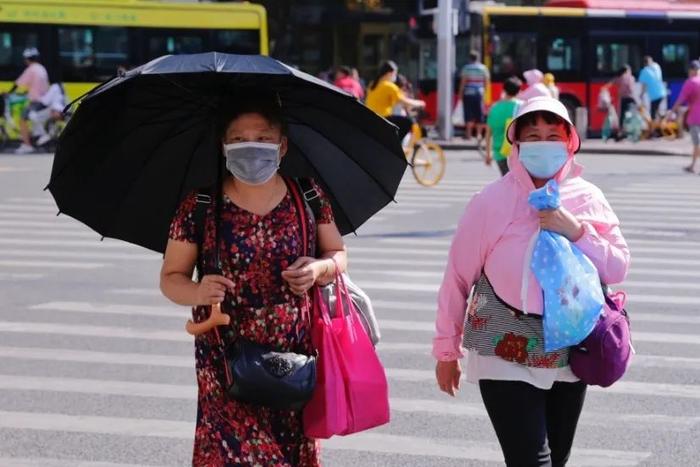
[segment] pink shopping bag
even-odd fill
[[[338,285],[337,289],[339,294],[344,294],[335,302],[342,308],[344,303],[349,308],[335,315],[345,317],[345,322],[341,332],[337,334],[340,366],[344,381],[348,404],[347,429],[340,434],[346,435],[362,431],[388,423],[390,419],[388,384],[383,366],[376,353],[375,349],[362,324],[359,314],[355,308],[353,302],[349,297],[349,293],[342,276],[338,276],[337,281]]]
[[[340,363],[337,336],[344,332],[345,322],[342,311],[336,314],[336,318],[331,319],[329,311],[319,288],[315,287],[313,304],[312,327],[312,343],[318,353],[317,364],[317,382],[312,397],[305,407],[303,413],[303,424],[306,437],[326,439],[334,435],[344,433],[348,427],[348,415],[349,411],[345,386]]]

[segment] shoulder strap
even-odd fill
[[[310,256],[307,226],[307,213],[303,199],[305,199],[301,193],[304,193],[299,188],[298,182],[289,179],[285,177],[284,179],[295,203],[298,219],[301,228],[303,251],[305,256]]]
[[[295,180],[303,197],[304,202],[308,205],[316,219],[320,217],[321,211],[321,201],[319,193],[314,187],[309,178],[297,178]]]
[[[196,196],[196,204],[193,216],[195,231],[196,244],[200,247],[203,245],[206,214],[208,209],[212,202],[211,190],[200,189]]]

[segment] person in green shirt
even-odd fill
[[[503,177],[509,172],[507,158],[510,154],[510,145],[504,146],[506,128],[508,124],[513,118],[521,102],[516,97],[521,87],[522,83],[517,77],[511,77],[504,82],[504,90],[505,96],[491,107],[488,114],[487,123],[486,158],[486,162],[489,166],[492,160],[495,160]]]

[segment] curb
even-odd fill
[[[587,147],[584,141],[579,154],[594,154],[598,155],[605,154],[623,155],[630,156],[685,156],[689,155],[690,151],[684,152],[673,149],[664,149],[617,147],[613,146],[599,147]],[[476,151],[477,145],[470,143],[463,143],[443,142],[438,140],[435,142],[439,144],[447,151],[472,150]]]

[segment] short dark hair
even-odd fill
[[[617,74],[617,76],[621,76],[627,72],[632,70],[631,66],[628,64],[624,64],[620,69]]]
[[[230,123],[242,115],[247,114],[255,113],[260,115],[264,118],[273,126],[280,128],[282,135],[287,135],[287,128],[285,119],[282,110],[282,103],[279,94],[268,89],[252,87],[239,88],[235,94],[225,99],[221,103],[217,120],[217,133],[220,139],[223,139]]]
[[[520,140],[520,133],[527,127],[536,125],[538,120],[540,118],[550,125],[562,125],[565,127],[567,135],[571,137],[571,129],[569,124],[559,116],[551,112],[545,111],[534,111],[526,114],[518,118],[515,122],[515,136],[516,140]]]
[[[337,72],[342,73],[349,76],[352,74],[352,71],[350,67],[346,66],[342,65],[344,66],[340,66],[337,68]]]
[[[522,81],[516,77],[509,77],[504,83],[504,90],[507,95],[512,97],[518,94],[522,85]]]
[[[473,62],[478,61],[480,57],[480,53],[479,52],[475,50],[471,50],[469,54],[469,58],[471,62]]]

